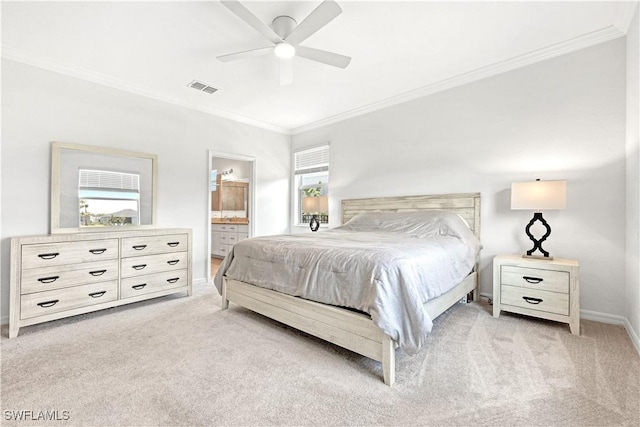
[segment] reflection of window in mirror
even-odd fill
[[[79,219],[79,227],[127,226],[136,226],[140,225],[139,213],[140,209],[140,175],[138,174],[99,170],[80,169],[78,194],[80,214]]]
[[[221,181],[221,176],[216,169],[211,171],[211,199],[212,203],[211,207],[211,211],[221,211],[220,202],[220,197],[219,192]]]
[[[214,192],[217,191],[217,186],[218,184],[217,179],[218,175],[218,171],[214,169],[214,170],[211,171],[210,178],[210,187],[211,187],[210,191]]]

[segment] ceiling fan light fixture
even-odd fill
[[[295,54],[295,48],[292,44],[284,42],[276,44],[274,51],[275,55],[279,58],[283,59],[287,59],[292,58]]]
[[[349,65],[351,58],[343,55],[300,45],[306,40],[328,24],[341,14],[342,10],[335,0],[324,0],[298,25],[295,19],[287,15],[280,15],[273,19],[270,27],[237,0],[219,0],[226,8],[272,43],[268,46],[217,56],[217,59],[223,62],[229,62],[261,55],[273,52],[280,64],[280,85],[292,84],[292,60],[294,56],[344,69]]]

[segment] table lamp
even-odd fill
[[[542,215],[542,210],[548,210],[565,209],[566,205],[566,180],[548,181],[542,181],[538,179],[536,181],[524,182],[516,182],[512,183],[511,192],[511,210],[534,210],[533,217],[526,227],[525,231],[530,240],[534,243],[533,248],[527,251],[525,257],[548,259],[554,259],[542,247],[542,243],[548,238],[551,233],[551,228]],[[540,239],[537,239],[532,235],[530,229],[537,220],[544,226],[546,231]],[[533,254],[538,250],[541,252],[542,256]]]
[[[321,212],[328,212],[328,196],[310,196],[302,199],[302,206],[303,212],[309,213],[313,214],[310,223],[310,229],[315,233],[318,229],[320,224],[318,220],[317,214]]]

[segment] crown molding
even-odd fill
[[[559,43],[518,56],[507,60],[474,70],[392,97],[318,121],[292,129],[290,134],[295,135],[379,110],[385,108],[393,106],[420,98],[449,89],[543,61],[575,51],[616,39],[624,36],[625,32],[621,31],[617,26],[611,26]]]
[[[51,60],[43,58],[36,58],[22,53],[15,49],[3,45],[1,51],[2,58],[32,66],[109,87],[193,110],[209,114],[218,117],[287,135],[291,135],[290,129],[277,126],[264,122],[221,110],[203,108],[186,103],[153,90],[147,87],[128,82],[112,76],[75,66],[64,64]]]
[[[621,5],[616,24],[596,31],[497,63],[483,67],[407,92],[295,128],[289,129],[221,110],[203,108],[191,105],[140,85],[133,84],[111,76],[82,68],[63,64],[47,59],[31,57],[9,47],[2,46],[1,56],[7,59],[121,90],[222,118],[287,135],[295,135],[410,101],[466,84],[543,61],[625,36],[638,3],[634,2],[626,2]]]
[[[629,30],[635,12],[638,7],[639,3],[638,1],[632,2],[628,1],[620,3],[617,16],[613,25],[625,34],[627,34]]]

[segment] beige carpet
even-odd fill
[[[169,297],[22,329],[17,339],[7,340],[7,327],[2,328],[1,424],[25,426],[196,425],[448,425],[637,426],[640,419],[640,359],[623,328],[583,320],[581,337],[572,336],[565,325],[505,314],[498,319],[491,318],[489,305],[457,305],[437,319],[427,347],[413,358],[397,352],[397,383],[392,389],[382,383],[380,364],[281,325],[233,305],[230,310],[220,311],[218,293],[207,285],[199,285],[191,297]],[[43,410],[58,417],[57,422],[38,419]],[[13,421],[22,411],[31,411],[29,421]]]

